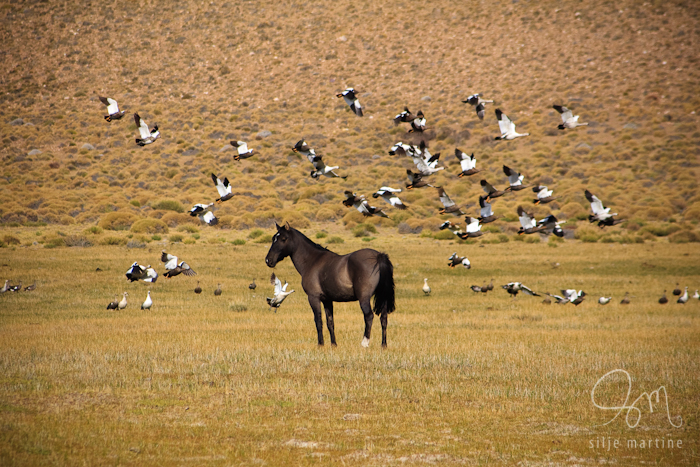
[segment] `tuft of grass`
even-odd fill
[[[166,223],[159,219],[147,218],[149,219],[141,219],[137,221],[131,226],[130,230],[132,233],[149,234],[164,234],[168,233],[169,229]]]
[[[184,237],[183,235],[179,234],[171,234],[168,238],[168,240],[172,243],[178,243],[183,241]]]
[[[243,245],[247,242],[245,240],[241,239],[236,239],[231,242],[234,245]]]
[[[103,216],[98,223],[98,227],[99,227],[105,230],[128,230],[135,221],[137,217],[132,214],[127,212],[112,212]]]
[[[173,211],[179,213],[184,213],[185,209],[181,203],[175,200],[169,200],[161,200],[154,203],[151,207],[156,210],[162,210]]]

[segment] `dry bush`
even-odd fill
[[[136,216],[130,213],[124,212],[112,212],[103,216],[98,223],[99,227],[105,230],[128,230],[136,219]]]
[[[100,239],[99,244],[105,246],[113,245],[117,246],[121,246],[126,245],[128,239],[124,238],[115,236],[108,236]]]
[[[185,213],[168,212],[159,219],[166,224],[169,228],[174,228],[181,224],[193,224],[198,225],[201,221],[196,217],[190,216],[189,214]]]
[[[150,206],[155,210],[160,210],[173,211],[179,213],[185,212],[185,209],[181,203],[175,200],[169,200],[161,200],[154,203]]]
[[[130,231],[134,233],[141,233],[156,234],[161,233],[166,234],[169,230],[168,225],[161,219],[152,219],[141,219],[135,222],[131,227]]]
[[[574,238],[582,241],[588,243],[595,243],[600,239],[601,235],[600,228],[587,225],[576,228]]]
[[[69,235],[64,238],[64,242],[66,246],[71,247],[90,247],[94,244],[86,237],[83,235],[72,234],[74,235]]]
[[[4,235],[2,241],[7,245],[17,245],[21,243],[20,239],[12,235]]]
[[[668,236],[668,241],[672,243],[679,243],[700,242],[700,232],[691,230],[681,230],[683,231],[678,231]]]

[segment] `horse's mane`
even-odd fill
[[[292,227],[290,227],[291,230],[296,233],[300,235],[300,236],[304,241],[312,246],[317,249],[324,251],[331,251],[326,248],[314,242],[298,230]]]

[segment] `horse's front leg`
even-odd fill
[[[308,299],[314,314],[314,318],[316,326],[318,337],[318,345],[323,347],[324,343],[322,320],[322,316],[321,303],[319,298],[309,295]]]
[[[326,315],[326,321],[327,327],[329,331],[332,346],[337,346],[335,336],[334,330],[333,307],[333,302],[330,300],[328,300],[323,302],[324,307]]]
[[[360,301],[360,305],[363,313],[364,314],[365,326],[364,336],[361,345],[364,347],[369,347],[369,343],[372,325],[374,316],[372,310],[370,300],[369,298]]]

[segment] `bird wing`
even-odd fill
[[[480,104],[477,104],[475,109],[477,115],[480,120],[484,120],[483,119],[485,115],[485,107],[483,103],[478,103]]]
[[[364,115],[363,114],[362,107],[358,99],[356,97],[350,105],[351,110],[357,115],[360,116]]]
[[[238,154],[241,155],[248,153],[249,151],[248,147],[246,142],[241,141],[237,141],[238,145],[237,150],[238,150]]]
[[[147,124],[136,112],[134,115],[135,122],[138,128],[141,138],[141,139],[145,139],[152,135],[151,134]]]
[[[218,223],[218,219],[215,216],[211,211],[207,212],[201,216],[201,219],[209,225],[215,225]]]
[[[368,217],[372,215],[372,210],[371,212],[369,204],[362,196],[361,198],[357,198],[355,203],[353,205],[359,212]]]
[[[182,273],[188,276],[193,276],[197,274],[186,262],[182,261],[178,266],[182,271]]]
[[[172,270],[176,268],[178,263],[178,257],[174,255],[169,254],[165,252],[163,252],[161,257],[161,261],[165,263],[165,268],[169,270]]]
[[[156,282],[158,275],[154,268],[150,267],[146,269],[146,278],[142,280],[148,282]]]
[[[491,204],[487,202],[483,196],[479,196],[480,211],[481,217],[489,217],[493,215],[492,210]]]
[[[587,190],[586,189],[585,193],[587,200],[590,202],[593,213],[597,215],[606,213],[606,209],[604,207],[602,202],[594,195]]]
[[[119,112],[119,107],[117,101],[111,98],[104,98],[100,97],[100,99],[106,106],[107,104],[107,112],[111,115]]]
[[[521,284],[520,287],[521,291],[526,294],[529,295],[534,296],[538,296],[540,295],[536,293],[527,287]]]
[[[514,125],[511,121],[500,109],[496,109],[496,114],[498,121],[500,130],[502,135],[506,134],[514,129]]]
[[[530,229],[536,227],[536,223],[534,218],[523,209],[522,206],[518,206],[518,212],[519,220],[523,229]]]
[[[565,107],[564,106],[554,105],[553,108],[558,111],[561,115],[562,120],[565,124],[568,120],[573,118],[573,114],[572,111]]]
[[[326,168],[326,164],[322,161],[322,156],[314,156],[311,160],[312,163],[314,167],[317,171],[322,171]]]
[[[403,190],[400,189],[395,189],[390,187],[384,186],[382,186],[378,191],[378,192],[382,192],[399,193]]]
[[[481,180],[481,182],[480,182],[483,189],[487,194],[490,194],[496,191],[497,191],[494,187],[485,180]]]
[[[442,187],[436,187],[441,202],[445,208],[448,208],[454,206],[455,204],[444,190]]]
[[[232,188],[227,178],[223,181],[216,176],[213,172],[211,175],[213,181],[220,196],[223,197],[231,193]]]
[[[282,284],[280,279],[273,273],[272,274],[270,280],[271,283],[274,287],[274,296],[277,296],[282,290]]]
[[[466,228],[467,233],[474,233],[479,231],[481,227],[481,226],[478,219],[467,216],[465,218],[465,222],[467,223]]]
[[[524,178],[525,177],[507,166],[503,165],[503,171],[508,178],[510,186],[516,186],[521,185]]]

